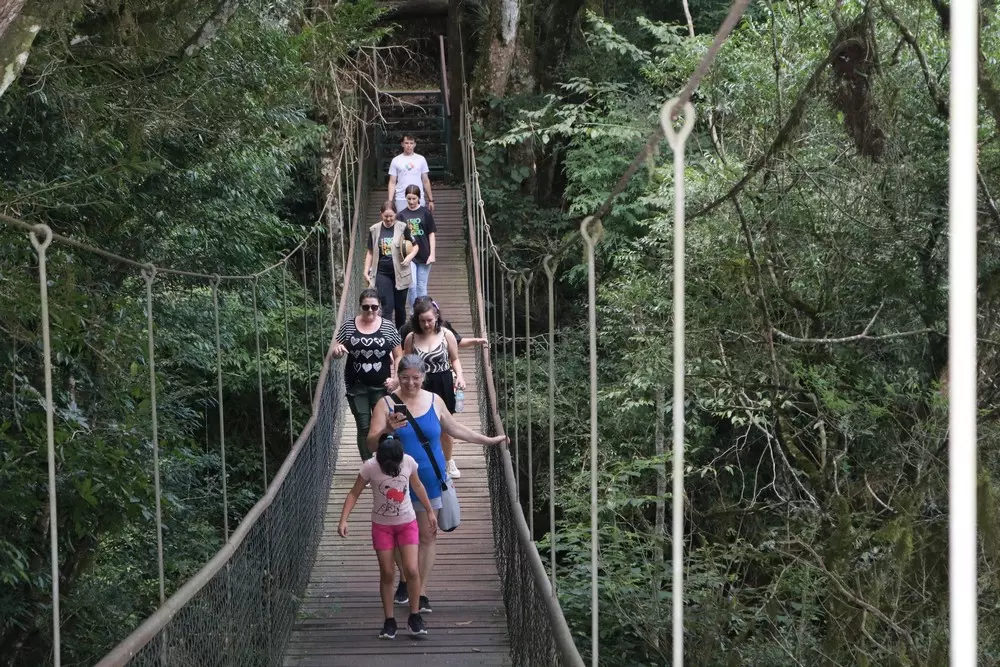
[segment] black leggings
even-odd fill
[[[395,280],[393,276],[378,273],[376,277],[376,285],[379,295],[383,317],[394,322],[397,329],[402,327],[406,319],[406,304],[408,289],[395,290]]]

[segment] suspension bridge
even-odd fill
[[[458,442],[455,457],[464,474],[457,485],[463,505],[463,525],[453,535],[442,535],[430,592],[434,606],[428,638],[381,643],[374,638],[380,618],[377,568],[364,530],[345,540],[336,536],[337,513],[358,469],[353,427],[343,394],[343,360],[323,359],[316,382],[311,414],[278,471],[272,475],[263,495],[231,530],[226,495],[225,426],[218,295],[225,286],[253,287],[253,326],[258,328],[257,281],[276,268],[284,272],[307,252],[309,236],[280,262],[251,275],[211,275],[147,265],[53,234],[48,227],[5,217],[2,222],[27,233],[38,260],[41,343],[44,350],[51,517],[56,514],[56,468],[47,261],[57,247],[92,252],[133,269],[145,280],[153,462],[156,489],[157,547],[161,607],[101,660],[98,667],[156,666],[483,665],[583,665],[559,604],[556,522],[550,513],[549,557],[544,563],[534,542],[534,488],[548,480],[520,480],[521,462],[544,452],[553,471],[554,434],[551,381],[548,447],[515,440],[510,447],[481,448]],[[165,589],[158,453],[153,285],[158,276],[172,275],[200,281],[211,289],[215,320],[225,544],[192,578],[167,597]],[[514,340],[522,340],[530,369],[532,331],[517,332],[512,314],[519,287],[546,278],[551,296],[556,257],[532,269],[510,266],[493,239],[481,193],[463,68],[462,118],[447,119],[447,102],[440,104],[441,148],[446,155],[450,131],[457,128],[463,149],[458,187],[437,187],[439,249],[429,288],[459,332],[491,337],[492,346],[462,352],[470,388],[466,404],[479,408],[460,415],[466,425],[489,434],[504,433],[504,419],[518,420],[517,406],[500,406],[492,355],[514,355]],[[589,280],[591,413],[592,593],[591,660],[599,665],[597,502],[596,294],[595,247],[598,241],[594,224],[664,134],[675,155],[675,246],[673,531],[680,535],[683,512],[683,402],[684,141],[695,119],[689,96],[745,6],[738,2],[688,88],[664,106],[661,126],[600,210],[580,226]],[[313,335],[326,340],[353,311],[364,282],[361,271],[367,225],[374,220],[384,187],[373,183],[385,141],[369,152],[368,128],[360,128],[353,166],[342,154],[338,173],[347,177],[351,216],[337,200],[346,236],[343,281],[330,274],[329,300],[337,321],[314,324]],[[952,524],[953,579],[952,664],[975,664],[975,527],[959,521]],[[953,414],[953,476],[964,516],[975,519],[975,353],[952,373],[953,404],[973,411]],[[673,540],[674,665],[683,662],[683,540]],[[952,188],[973,206],[954,214],[953,224],[975,229],[975,133],[960,147],[973,156],[971,177],[958,165]],[[51,519],[54,664],[60,667],[59,539]],[[971,345],[966,311],[953,312],[952,345],[975,350],[975,272],[972,277]],[[975,128],[975,95],[956,106],[965,126]],[[258,334],[257,358],[261,428],[279,415],[265,415]],[[334,265],[333,230],[328,229],[330,267]],[[976,62],[952,61],[974,73]],[[970,241],[956,232],[951,242]],[[318,254],[323,247],[318,234],[314,246]],[[555,329],[550,306],[549,335]]]

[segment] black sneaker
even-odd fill
[[[422,595],[419,598],[419,613],[431,613],[432,611],[428,598]]]
[[[419,613],[411,613],[408,618],[407,627],[411,635],[426,635],[428,633],[423,620]]]
[[[394,618],[387,618],[384,623],[383,628],[377,638],[390,640],[395,639],[397,631],[397,625]]]
[[[394,595],[394,603],[400,605],[407,604],[409,600],[407,583],[403,581],[400,581]]]

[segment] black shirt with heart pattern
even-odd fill
[[[400,335],[391,321],[381,317],[379,329],[371,334],[365,334],[358,331],[355,319],[353,318],[343,323],[336,340],[344,345],[348,352],[344,374],[346,388],[358,383],[373,387],[381,386],[390,375],[392,360],[392,352],[401,342]]]

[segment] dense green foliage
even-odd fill
[[[289,412],[294,435],[304,424],[332,325],[326,239],[313,233],[321,208],[319,157],[336,118],[315,107],[316,91],[343,55],[377,37],[373,2],[349,4],[306,22],[303,2],[245,2],[204,51],[187,58],[180,49],[206,19],[206,3],[144,0],[63,3],[37,39],[24,72],[0,100],[0,207],[3,212],[138,261],[191,271],[234,275],[254,273],[278,261],[311,233],[305,254],[261,277],[257,284],[268,451],[261,453],[252,282],[223,281],[219,290],[230,530],[262,494],[265,466],[272,475],[290,448]],[[48,264],[58,476],[63,665],[91,665],[158,605],[145,295],[145,283],[137,269],[56,244],[50,250]],[[35,253],[23,233],[0,227],[0,665],[43,665],[52,662],[45,417]],[[203,565],[223,542],[223,522],[215,334],[211,289],[206,281],[159,274],[153,284],[167,595]]]
[[[795,3],[753,5],[694,98],[697,121],[686,150],[687,258],[686,662],[707,665],[940,665],[947,656],[947,294],[947,29],[931,3]],[[686,26],[644,19],[638,3],[615,3],[614,11],[581,16],[585,34],[553,68],[559,81],[547,89],[514,91],[481,107],[490,148],[481,148],[487,209],[508,263],[535,271],[531,311],[527,313],[534,334],[546,331],[543,254],[558,256],[556,447],[561,602],[583,653],[589,653],[589,439],[585,275],[577,232],[580,219],[598,208],[658,120],[659,104],[680,89],[705,51],[725,6],[702,2],[693,7],[698,34],[688,38]],[[670,466],[673,155],[665,141],[606,216],[597,252],[600,415],[601,665],[667,665],[670,655],[669,493],[657,495],[658,472]],[[995,424],[999,214],[988,193],[1000,187],[994,79],[1000,45],[993,9],[984,13],[980,171],[980,391],[981,665],[1000,662],[995,523],[998,431]],[[536,469],[528,471],[521,451],[522,478],[537,479],[536,498],[547,493],[547,394],[544,340],[534,339],[533,395],[526,394],[524,355],[517,358],[518,387],[505,400],[519,400],[523,448],[525,400],[532,401]],[[543,506],[534,519],[543,543],[549,520]],[[656,504],[667,500],[667,529],[656,523]],[[668,452],[657,456],[657,421]],[[658,415],[657,390],[665,391],[666,404]]]

